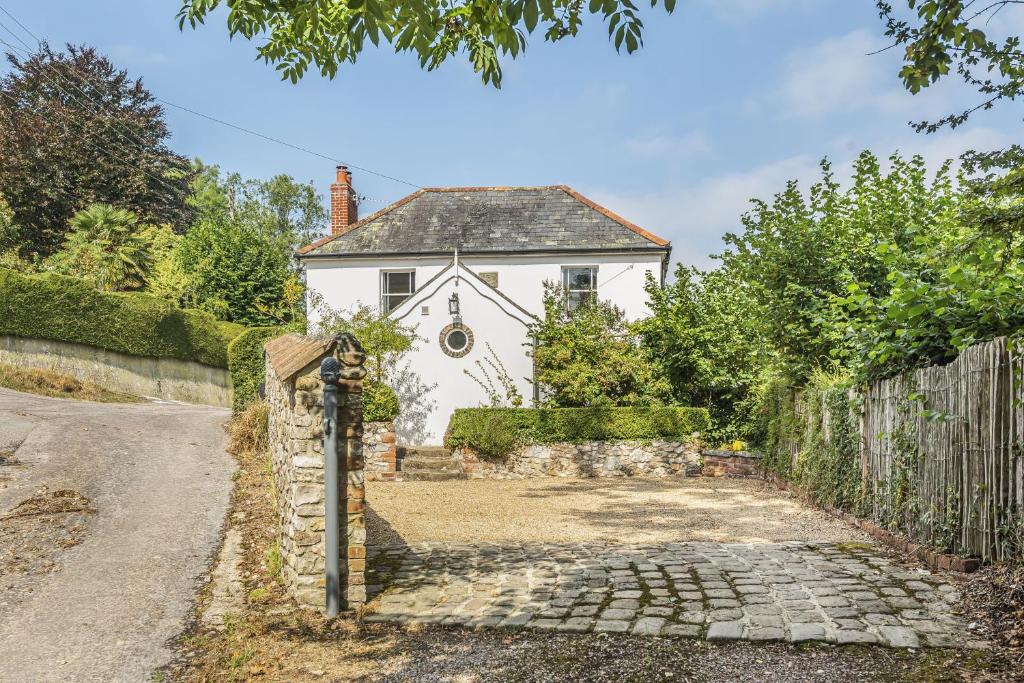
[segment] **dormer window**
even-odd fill
[[[388,313],[395,309],[415,292],[415,270],[388,270],[381,272],[381,307],[384,313]]]
[[[566,298],[566,306],[570,311],[575,309],[585,301],[595,302],[597,298],[597,266],[574,266],[562,268],[562,283]]]

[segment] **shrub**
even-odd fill
[[[155,358],[172,358],[227,368],[227,343],[243,331],[242,325],[218,321],[207,313],[179,308],[160,298],[141,293],[110,293],[98,291],[89,283],[77,278],[52,274],[24,275],[0,268],[0,335],[6,335],[78,343],[132,355]]]
[[[251,403],[258,398],[258,389],[265,377],[265,364],[263,347],[266,341],[283,333],[279,327],[255,327],[246,330],[232,340],[227,346],[228,363],[233,389],[233,410],[236,414],[242,411]]]
[[[251,402],[244,411],[234,416],[229,423],[229,440],[228,451],[236,455],[249,454],[259,454],[265,452],[269,446],[268,427],[269,406],[264,400]]]
[[[505,455],[519,445],[561,442],[646,440],[660,439],[671,440],[689,440],[694,433],[702,433],[711,425],[708,410],[701,408],[669,407],[593,407],[587,408],[516,409],[500,408],[476,408],[456,410],[450,420],[445,444],[450,448],[468,446],[481,453],[493,456]],[[497,437],[506,433],[508,437]]]
[[[399,403],[397,395],[393,389],[382,383],[368,380],[364,383],[363,392],[363,400],[364,422],[389,422],[394,420],[399,412]]]

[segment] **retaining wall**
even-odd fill
[[[471,478],[512,479],[549,476],[556,477],[667,477],[677,475],[699,475],[700,446],[698,440],[687,442],[663,441],[640,442],[636,441],[611,442],[607,441],[544,444],[525,446],[513,452],[502,462],[492,462],[479,458],[471,449],[463,448],[456,450],[454,457],[462,463],[463,471]]]
[[[167,358],[152,358],[130,355],[76,343],[9,336],[0,336],[0,363],[24,367],[51,370],[102,386],[108,389],[140,396],[152,397],[197,404],[230,407],[232,395],[230,374],[227,369],[209,366],[194,362]]]

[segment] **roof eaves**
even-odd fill
[[[557,188],[594,210],[653,243],[663,247],[668,247],[670,242],[638,226],[581,194],[569,186],[562,185]]]

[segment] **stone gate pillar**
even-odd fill
[[[276,494],[279,528],[278,539],[282,562],[282,579],[287,589],[301,606],[322,609],[325,605],[325,575],[323,412],[323,387],[319,372],[320,363],[327,356],[336,356],[341,366],[338,399],[338,453],[341,470],[341,555],[343,608],[352,609],[365,603],[365,500],[362,443],[363,421],[362,394],[365,356],[357,340],[349,334],[327,337],[311,337],[289,334],[266,342],[266,393],[269,409],[268,423],[271,461]]]

